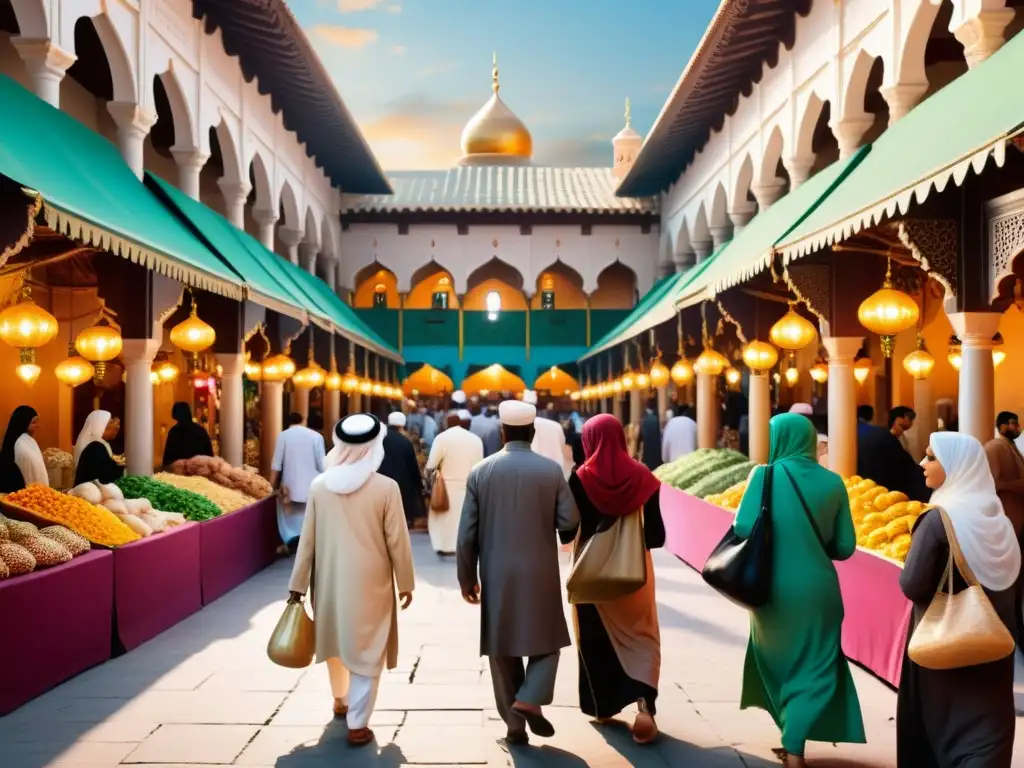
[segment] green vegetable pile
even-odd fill
[[[155,509],[166,512],[174,512],[182,514],[186,519],[198,522],[217,517],[221,514],[220,508],[206,498],[194,492],[176,488],[168,484],[141,476],[125,476],[115,482],[127,499],[147,498]]]
[[[719,471],[735,465],[746,465],[748,473],[750,465],[746,456],[730,449],[700,449],[660,467],[654,472],[662,482],[684,491],[690,492],[690,488],[703,479]],[[734,482],[720,489],[725,490]],[[717,492],[708,490],[708,494]]]

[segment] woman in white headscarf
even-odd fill
[[[112,450],[108,441],[114,439],[118,434],[120,423],[118,419],[112,419],[109,411],[97,410],[89,414],[74,447],[75,477],[75,486],[86,482],[97,481],[103,483],[111,483],[123,476],[123,469],[112,459]]]
[[[375,738],[368,727],[384,666],[392,670],[397,664],[398,647],[396,587],[404,610],[411,603],[414,586],[413,560],[400,490],[395,481],[376,472],[384,458],[383,442],[386,431],[376,417],[368,414],[351,414],[337,423],[333,432],[334,449],[326,456],[325,470],[311,485],[290,584],[290,601],[300,600],[312,583],[312,601],[315,620],[317,662],[327,662],[336,716],[347,718],[349,744],[357,746],[368,744]]]
[[[1010,768],[1015,730],[1014,659],[1012,654],[1001,661],[949,670],[931,670],[918,666],[905,656],[899,689],[897,717],[898,765],[902,768]],[[957,432],[937,432],[932,434],[923,465],[933,507],[941,507],[948,515],[965,559],[1010,633],[1015,631],[1014,589],[1021,566],[1021,553],[1012,525],[999,501],[984,450],[976,438]],[[915,604],[910,636],[942,584],[949,557],[949,545],[939,512],[933,508],[918,519],[900,584],[904,594]],[[954,575],[954,592],[967,588],[964,578]]]

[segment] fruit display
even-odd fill
[[[176,513],[185,519],[198,522],[214,518],[221,514],[221,509],[214,503],[201,495],[152,478],[139,476],[124,476],[115,483],[128,500],[147,499],[153,508],[162,510],[165,514]]]
[[[136,541],[139,537],[110,510],[74,495],[66,494],[38,484],[33,484],[5,497],[4,502],[9,514],[13,517],[30,517],[35,520],[63,526],[80,535],[93,544],[114,547]],[[9,522],[7,527],[12,539],[16,539]],[[17,523],[12,527],[17,528]]]
[[[0,515],[0,580],[32,572],[41,568],[51,567],[65,563],[90,550],[90,544],[85,538],[60,525],[45,526],[41,529],[30,522],[15,520]]]
[[[910,546],[912,529],[918,517],[929,508],[926,504],[909,500],[905,493],[891,492],[869,479],[854,476],[844,480],[850,499],[850,506],[859,546],[901,562],[905,561]]]
[[[163,472],[154,476],[155,480],[166,483],[180,489],[200,495],[217,506],[221,512],[231,512],[256,503],[255,499],[237,491],[220,485],[207,478],[200,476],[189,476],[179,475]]]
[[[755,465],[747,460],[727,465],[706,475],[684,490],[689,494],[701,498],[705,498],[710,495],[722,493],[734,486],[739,482],[747,479]]]
[[[271,495],[273,490],[269,482],[260,476],[232,466],[223,459],[204,456],[197,456],[190,459],[177,460],[168,468],[171,473],[184,476],[197,476],[206,478],[219,485],[257,500],[263,499]]]
[[[115,484],[105,484],[94,482],[80,484],[69,492],[74,495],[106,508],[133,531],[143,538],[166,530],[171,527],[187,522],[181,514],[163,512],[154,508],[148,499],[126,499],[120,488]]]
[[[705,496],[704,500],[729,510],[734,511],[738,510],[742,498],[747,486],[748,477],[744,479],[722,492],[722,493]]]
[[[749,473],[749,463],[747,457],[741,453],[728,449],[699,449],[655,470],[655,475],[664,483],[685,491],[707,476],[718,471],[737,464],[747,464]],[[737,481],[733,480],[717,490],[724,490]],[[712,483],[712,490],[705,491],[708,493],[716,492]]]

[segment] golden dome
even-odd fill
[[[532,158],[532,137],[525,125],[500,98],[497,61],[495,56],[492,74],[492,97],[468,122],[462,133],[461,142],[463,157],[460,162],[465,165],[484,164],[525,164]]]

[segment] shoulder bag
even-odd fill
[[[608,529],[595,533],[579,552],[579,535],[574,549],[576,554],[566,585],[569,604],[587,604],[611,601],[629,595],[641,589],[647,583],[647,552],[644,539],[643,509],[617,518]]]
[[[934,670],[947,670],[993,662],[1006,658],[1014,652],[1015,644],[1014,639],[998,615],[963,555],[950,519],[945,510],[939,509],[949,546],[949,558],[935,595],[912,635],[907,651],[910,660],[924,668]],[[954,567],[960,572],[969,587],[954,595]],[[945,583],[948,592],[942,592]]]
[[[740,538],[731,526],[704,564],[701,575],[705,582],[731,601],[749,609],[757,608],[766,605],[771,597],[772,572],[771,498],[773,470],[770,465],[765,468],[760,510],[748,537]]]
[[[430,496],[430,510],[437,512],[445,512],[449,510],[449,499],[446,488],[445,482],[439,468],[434,473],[433,483]]]
[[[826,543],[803,495],[792,476],[786,468],[782,466],[782,470],[786,475],[797,496],[803,510],[812,529],[813,529],[820,544],[825,553],[831,558],[832,549]]]

